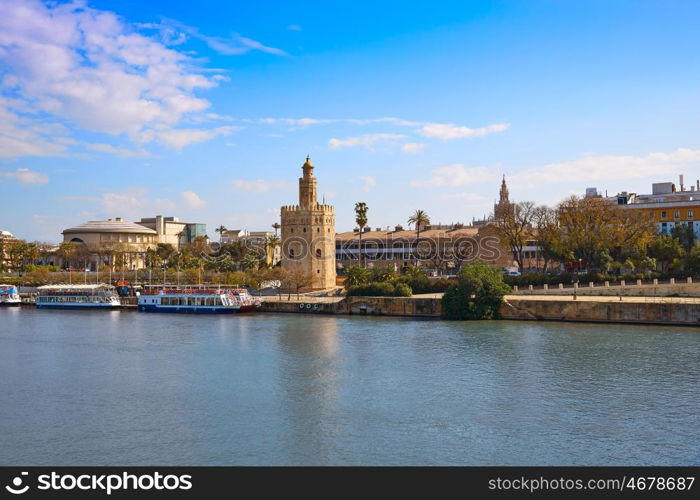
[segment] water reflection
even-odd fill
[[[317,317],[312,321],[289,321],[281,323],[277,340],[282,354],[278,370],[278,383],[281,391],[280,410],[288,423],[287,433],[280,435],[280,450],[285,457],[284,462],[292,464],[323,464],[331,461],[334,453],[334,436],[341,430],[337,415],[339,400],[339,387],[343,363],[338,354],[338,319],[333,317]]]

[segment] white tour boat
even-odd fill
[[[139,295],[138,304],[138,310],[145,312],[161,312],[207,314],[228,314],[251,311],[257,309],[260,305],[260,300],[253,297],[244,289],[215,287],[209,288],[204,287],[188,288],[169,288],[157,287],[144,289]]]
[[[4,285],[0,284],[0,306],[21,305],[21,300],[19,294],[18,288],[14,285]]]
[[[120,307],[120,301],[114,286],[105,284],[64,284],[62,285],[47,285],[38,287],[38,294],[35,298],[35,305],[39,308],[74,309],[110,309]]]

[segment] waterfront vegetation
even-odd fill
[[[441,293],[456,281],[445,279],[432,279],[420,268],[416,266],[410,266],[404,270],[404,274],[398,274],[392,266],[376,266],[371,268],[355,265],[346,269],[344,283],[348,296],[400,296],[409,297],[414,294]]]
[[[629,210],[610,204],[602,198],[573,196],[563,201],[555,208],[540,206],[528,201],[500,206],[495,210],[492,219],[499,235],[523,275],[519,277],[508,277],[511,283],[517,285],[569,282],[578,280],[598,282],[625,279],[662,278],[700,275],[700,248],[691,225],[677,225],[667,234],[657,234],[656,224],[652,217],[636,210]],[[527,248],[534,244],[538,245],[538,269],[525,269]],[[563,266],[570,272],[561,273],[552,268],[552,262]],[[587,275],[579,276],[585,270]]]
[[[459,273],[457,283],[449,286],[442,298],[442,306],[443,318],[455,320],[495,319],[499,317],[499,311],[504,295],[510,292],[510,286],[504,283],[502,274],[496,269],[482,262],[478,262],[465,266]]]

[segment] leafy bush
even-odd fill
[[[443,296],[442,301],[443,316],[447,319],[493,319],[499,317],[499,310],[504,295],[510,291],[510,286],[504,283],[502,273],[482,262],[477,262],[463,268],[458,275],[458,283],[449,287]]]
[[[374,296],[378,297],[382,296],[386,296],[390,297],[395,296],[399,296],[410,297],[412,294],[411,289],[404,283],[399,283],[395,284],[387,282],[382,282],[380,283],[373,283],[362,285],[354,285],[349,287],[347,291],[347,296]]]

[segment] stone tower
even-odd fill
[[[314,166],[308,156],[302,167],[303,174],[299,181],[299,205],[281,206],[281,229],[282,267],[287,270],[299,270],[309,274],[311,278],[311,289],[324,289],[336,287],[335,256],[335,215],[333,206],[317,203],[317,181],[313,174]]]

